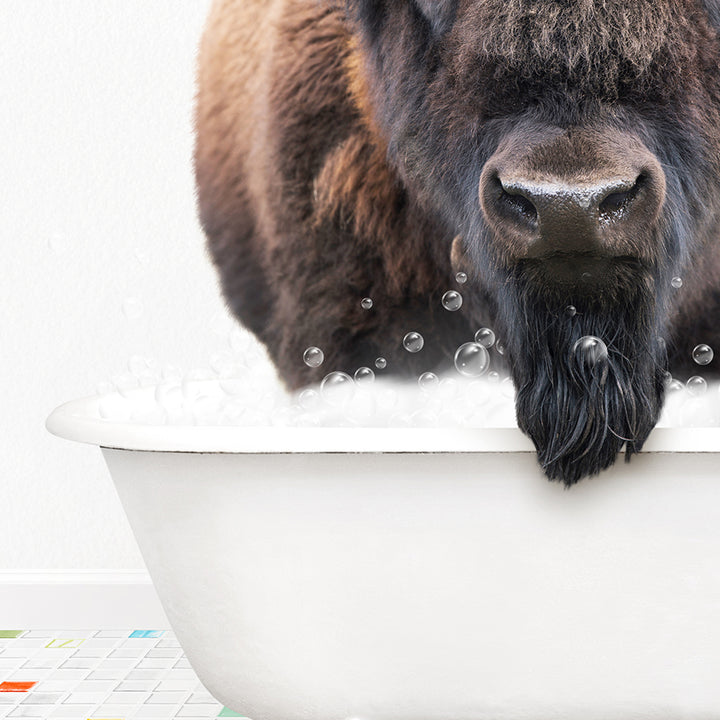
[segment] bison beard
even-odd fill
[[[518,425],[535,443],[540,464],[548,478],[561,481],[569,486],[612,465],[622,447],[626,443],[626,461],[640,449],[657,421],[664,398],[665,345],[658,335],[658,301],[653,292],[655,285],[651,273],[632,264],[618,264],[612,268],[611,293],[606,284],[586,292],[582,305],[577,299],[577,314],[573,316],[566,312],[568,293],[549,292],[547,281],[541,283],[542,269],[538,264],[527,263],[517,269],[511,282],[504,283],[502,308],[508,357],[517,391],[516,408]],[[607,344],[608,354],[594,363],[573,349],[579,338],[589,335],[599,337]]]

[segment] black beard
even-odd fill
[[[606,283],[593,288],[556,288],[550,291],[538,267],[524,266],[506,286],[500,306],[508,359],[516,388],[516,410],[518,425],[534,442],[540,465],[549,479],[561,481],[569,486],[612,465],[625,444],[627,461],[640,449],[658,420],[664,398],[665,347],[658,321],[658,302],[653,291],[656,285],[650,272],[632,263],[613,268],[609,289]],[[596,336],[607,345],[607,355],[593,362],[573,350],[578,340],[585,336]],[[577,314],[565,310],[571,303],[576,306]]]

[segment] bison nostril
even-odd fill
[[[599,211],[601,215],[612,216],[622,212],[634,198],[646,181],[646,175],[640,174],[632,187],[626,190],[616,192],[612,192],[605,196],[599,205]]]
[[[518,192],[509,192],[497,176],[494,181],[499,192],[499,201],[502,207],[513,216],[523,218],[525,221],[536,222],[538,216],[537,209],[530,199]]]

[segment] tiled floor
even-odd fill
[[[201,720],[240,716],[215,700],[200,682],[171,631],[153,630],[79,631],[36,630],[0,631],[0,718],[22,717],[73,720],[126,720],[131,718]]]

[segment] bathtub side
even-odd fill
[[[221,702],[254,720],[338,720],[352,717],[394,720],[557,718],[623,718],[655,708],[667,715],[696,712],[711,716],[720,705],[720,577],[716,567],[720,551],[719,455],[706,454],[644,454],[568,491],[543,479],[531,453],[385,454],[223,454],[138,452],[102,449],[119,494],[168,617],[200,679]]]

